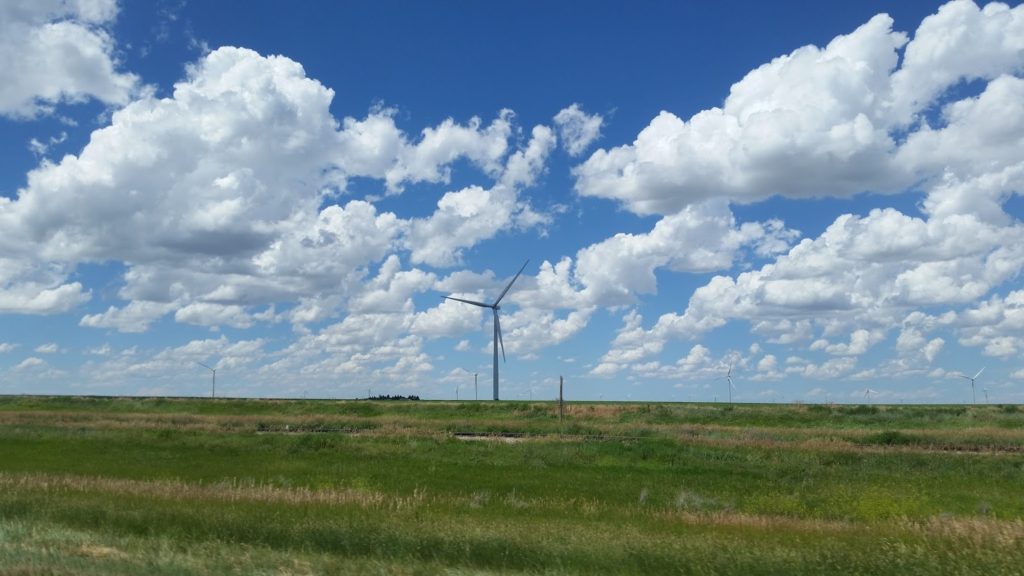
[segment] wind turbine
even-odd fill
[[[864,397],[867,399],[870,399],[871,395],[876,394],[878,392],[870,388],[866,388]]]
[[[216,369],[209,366],[203,363],[197,361],[196,363],[212,372],[212,381],[211,394],[211,398],[215,397],[216,370]]]
[[[971,377],[961,374],[956,375],[960,377],[968,380],[971,382],[972,392],[972,403],[976,404],[975,383],[976,379],[981,375],[985,368],[984,367],[976,373],[973,377]]]
[[[493,396],[495,401],[499,400],[499,375],[498,352],[499,345],[501,346],[502,358],[505,362],[505,355],[499,318],[500,302],[510,289],[525,268],[528,263],[528,259],[501,293],[495,301],[491,304],[447,296],[445,298],[485,308],[491,308],[493,315],[494,330],[493,345]]]
[[[726,379],[728,382],[728,395],[729,403],[732,403],[732,393],[735,388],[731,375],[732,368],[731,364],[728,368],[726,375],[718,378],[716,380]]]
[[[469,374],[474,374],[474,399],[479,401],[478,392],[478,373],[474,372],[471,372],[467,369],[460,367],[457,368]],[[456,399],[458,399],[458,384],[456,390]]]
[[[989,402],[988,397],[988,393],[989,389],[987,387],[983,389],[983,390],[985,394],[985,403],[988,404]]]

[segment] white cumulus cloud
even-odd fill
[[[572,156],[579,156],[596,140],[600,137],[600,132],[604,119],[599,115],[595,114],[591,115],[584,112],[577,102],[562,110],[553,118],[564,149]]]
[[[117,0],[71,2],[60,0],[8,0],[0,4],[0,60],[5,64],[0,70],[0,114],[17,118],[28,118],[50,112],[57,104],[93,98],[112,105],[124,105],[138,88],[138,78],[133,74],[121,71],[115,55],[116,45],[108,30],[117,14]]]

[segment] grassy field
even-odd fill
[[[1020,574],[1024,563],[1024,411],[1014,406],[859,406],[587,403],[570,405],[564,423],[551,403],[307,401],[0,397],[0,574],[902,574]]]

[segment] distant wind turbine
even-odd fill
[[[989,389],[987,387],[983,389],[983,390],[985,394],[985,401],[987,405],[989,403],[988,394]]]
[[[469,371],[471,370],[460,367],[457,368],[469,374],[473,374],[474,378],[474,399],[479,401],[478,392],[478,373]],[[458,384],[456,390],[456,399],[458,399]]]
[[[197,361],[196,363],[212,372],[212,381],[211,394],[211,398],[215,397],[216,370],[216,369],[209,366],[203,363]]]
[[[485,308],[491,308],[493,315],[494,330],[493,345],[493,397],[495,401],[499,400],[499,376],[498,349],[500,344],[502,355],[502,360],[505,361],[505,355],[499,318],[500,302],[510,289],[525,268],[528,263],[528,259],[501,293],[495,301],[491,304],[447,296],[445,298]]]
[[[976,404],[975,383],[976,379],[981,375],[985,368],[984,367],[976,373],[973,377],[971,377],[961,374],[956,375],[960,377],[968,380],[971,382],[972,392],[972,403]]]
[[[718,378],[716,380],[726,379],[728,383],[728,395],[729,403],[732,403],[732,393],[735,388],[731,376],[732,368],[731,364],[728,368],[726,375]]]
[[[866,388],[864,396],[866,399],[870,399],[871,395],[874,395],[878,392],[870,388]]]

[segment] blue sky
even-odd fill
[[[491,314],[441,297],[490,300],[528,258],[526,270],[501,305],[507,363],[502,365],[502,398],[552,398],[563,374],[571,399],[724,400],[731,366],[737,402],[971,402],[970,376],[985,367],[975,389],[977,401],[1024,402],[1024,201],[1024,6],[975,2],[719,3],[330,3],[11,1],[0,8],[0,53],[11,65],[0,77],[0,393],[208,395],[206,364],[217,367],[218,393],[231,396],[356,397],[379,393],[468,398],[478,372],[481,398],[488,397],[491,367]]]

